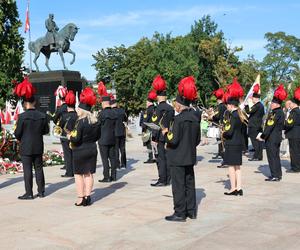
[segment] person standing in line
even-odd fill
[[[281,107],[282,102],[287,98],[287,93],[284,88],[283,84],[280,84],[275,91],[274,94],[271,105],[271,110],[266,121],[264,130],[262,134],[257,138],[260,140],[265,140],[267,156],[271,174],[265,181],[277,182],[282,179],[282,174],[280,156],[280,146],[282,139],[282,132],[284,125],[285,118],[284,113]]]
[[[67,112],[62,113],[61,118],[59,122],[59,125],[62,129],[62,138],[61,140],[64,154],[64,158],[66,169],[65,175],[61,175],[61,177],[74,177],[72,148],[71,150],[70,146],[70,142],[66,136],[68,131],[72,131],[74,129],[77,118],[77,114],[75,110],[76,100],[75,94],[71,89],[67,94],[65,98],[65,103],[67,106]]]
[[[167,161],[170,166],[172,181],[172,187],[174,210],[173,214],[164,218],[168,221],[182,222],[186,221],[186,217],[192,219],[196,219],[197,215],[196,198],[195,181],[194,166],[196,163],[196,157],[197,155],[196,148],[201,139],[199,118],[195,115],[195,111],[190,106],[190,104],[194,99],[197,94],[194,77],[190,76],[182,79],[178,86],[178,94],[175,103],[175,109],[178,114],[174,118],[174,120],[171,124],[169,129],[167,128],[162,129],[162,134],[165,136],[167,145]]]
[[[154,79],[152,84],[154,89],[157,93],[157,97],[158,105],[151,119],[151,121],[160,127],[160,129],[154,132],[152,136],[154,142],[156,142],[158,151],[157,164],[158,169],[159,177],[156,183],[151,183],[151,186],[156,187],[166,186],[170,184],[171,179],[169,165],[168,167],[166,156],[165,142],[165,138],[162,133],[162,129],[169,128],[170,124],[174,117],[174,111],[173,107],[166,102],[166,83],[164,79],[159,75]]]
[[[101,136],[100,131],[100,125],[98,122],[96,117],[91,113],[91,109],[96,103],[96,96],[94,92],[91,88],[87,87],[80,93],[80,103],[76,110],[77,112],[78,118],[75,126],[71,133],[68,133],[67,137],[70,141],[73,155],[73,162],[77,195],[78,199],[74,206],[86,206],[91,205],[92,201],[91,196],[91,192],[93,188],[94,180],[93,175],[96,171],[97,153],[97,149],[96,142],[99,138]]]
[[[20,114],[16,124],[16,127],[14,132],[16,139],[20,141],[20,153],[23,166],[25,189],[25,194],[18,197],[18,199],[25,200],[29,200],[34,198],[32,189],[33,185],[33,178],[32,167],[34,167],[37,186],[38,186],[38,192],[37,197],[43,198],[45,195],[45,179],[43,169],[43,161],[42,157],[44,150],[43,134],[44,135],[49,133],[49,123],[46,114],[40,112],[35,109],[35,99],[34,95],[36,91],[29,80],[26,77],[23,82],[17,85],[14,92],[22,101],[25,112]]]
[[[146,104],[147,108],[143,118],[144,122],[151,123],[151,119],[155,111],[155,107],[154,102],[156,101],[157,97],[156,91],[154,90],[150,90],[148,94],[147,100]],[[146,164],[151,163],[155,163],[156,161],[155,156],[154,158],[155,154],[153,151],[151,137],[152,137],[152,133],[151,129],[144,124],[142,126],[142,132],[145,133],[150,133],[149,140],[143,144],[145,145],[148,151],[148,161],[147,159],[144,163]]]
[[[247,160],[251,161],[262,161],[263,159],[263,142],[256,139],[258,133],[262,132],[262,129],[263,117],[265,113],[263,104],[260,101],[260,85],[256,84],[253,89],[252,103],[254,104],[250,109],[248,104],[246,104],[245,109],[246,113],[249,114],[248,129],[248,135],[250,138],[254,151],[253,157]]]
[[[117,175],[116,170],[117,166],[115,147],[116,142],[115,133],[115,129],[117,118],[116,113],[111,109],[110,102],[111,99],[106,90],[106,88],[103,82],[100,82],[98,86],[98,92],[101,97],[102,105],[102,110],[97,117],[101,127],[101,136],[98,142],[99,149],[102,161],[103,169],[103,179],[99,180],[99,182],[109,182],[117,180]]]
[[[284,129],[285,131],[285,135],[289,142],[290,160],[291,169],[286,172],[293,173],[299,173],[300,171],[300,111],[299,107],[300,103],[300,87],[298,87],[294,92],[294,96],[291,100],[291,105],[290,103],[291,110],[288,117],[285,121]]]
[[[224,164],[229,166],[228,168],[229,172],[229,176],[231,187],[229,191],[224,193],[224,195],[238,195],[242,196],[243,194],[241,176],[242,154],[243,146],[242,129],[242,125],[245,121],[239,108],[240,100],[243,97],[244,93],[243,89],[238,82],[236,78],[234,78],[233,83],[228,86],[227,108],[229,112],[227,115],[226,119],[223,120],[224,124],[223,133],[222,135],[225,140],[224,145],[225,149],[224,156]]]
[[[118,169],[122,168],[126,168],[127,166],[126,161],[127,163],[126,154],[126,132],[125,123],[127,123],[127,117],[124,109],[119,107],[116,99],[112,98],[110,102],[111,107],[112,109],[115,113],[117,118],[115,128],[115,133],[116,143],[115,147],[116,157],[116,161],[117,167]],[[120,153],[121,155],[121,162],[120,159]]]

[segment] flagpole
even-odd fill
[[[32,53],[30,49],[29,48],[30,54],[30,73],[32,73]],[[29,24],[28,36],[29,38],[29,44],[31,41],[31,29]],[[27,0],[28,15],[28,19],[30,15],[29,5],[30,1],[30,0]]]

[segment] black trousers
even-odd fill
[[[170,168],[167,164],[166,154],[165,143],[160,141],[159,140],[157,147],[158,152],[157,163],[159,177],[158,181],[161,183],[169,183],[171,179],[170,172]]]
[[[124,166],[126,167],[126,145],[126,137],[124,136],[118,137],[120,136],[116,137],[116,143],[115,147],[116,155],[117,167]],[[121,162],[120,159],[120,153],[121,155]]]
[[[174,206],[175,213],[177,216],[181,216],[185,217],[187,213],[190,214],[196,214],[196,197],[195,184],[194,165],[190,166],[171,166],[172,185],[172,189]]]
[[[221,139],[218,139],[218,155],[222,157],[223,159],[224,157],[224,146]]]
[[[152,148],[151,141],[150,139],[147,143],[146,141],[146,147],[148,151],[148,160],[153,160],[153,153]]]
[[[99,145],[100,153],[102,161],[103,169],[103,175],[105,179],[109,179],[110,177],[115,179],[116,177],[116,162],[115,149],[115,145]]]
[[[259,159],[263,159],[263,142],[256,139],[256,136],[250,136],[250,138],[252,145],[254,149],[253,159],[254,158]]]
[[[266,151],[269,165],[272,177],[281,178],[282,176],[281,164],[280,159],[280,142],[278,143],[267,141],[266,144]]]
[[[66,168],[66,175],[68,176],[72,176],[74,175],[73,164],[73,160],[72,151],[69,146],[69,141],[65,140],[62,140],[61,143],[62,143],[62,147],[64,155],[64,159]]]
[[[291,168],[292,170],[297,172],[300,171],[300,139],[289,139],[289,146],[290,154],[291,164]]]
[[[33,188],[33,177],[32,166],[34,166],[35,172],[36,181],[38,188],[38,193],[42,193],[45,192],[45,181],[43,169],[43,164],[42,155],[40,154],[38,155],[21,155],[21,159],[23,166],[25,189],[27,195],[33,195],[32,186]]]

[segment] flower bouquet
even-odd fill
[[[11,162],[8,158],[2,159],[4,158],[0,158],[0,174],[12,174],[19,173],[23,172],[23,167],[21,162],[17,162],[15,161]]]
[[[60,165],[64,164],[64,159],[63,152],[57,151],[58,150],[54,150],[52,151],[47,151],[43,156],[44,167],[45,166]]]

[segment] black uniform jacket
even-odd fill
[[[249,113],[248,123],[248,127],[250,128],[254,128],[260,131],[262,130],[262,127],[263,117],[265,113],[263,104],[260,102],[259,102],[255,104],[250,109],[248,105],[245,106],[245,110],[248,115]]]
[[[217,111],[213,117],[213,122],[221,124],[223,120],[224,114],[224,113],[227,109],[225,104],[224,103],[220,103],[219,105],[218,103],[217,110]]]
[[[58,107],[53,118],[54,123],[57,125],[57,124],[61,118],[62,114],[66,112],[67,112],[67,105],[68,104],[64,103],[59,107]]]
[[[34,109],[30,109],[21,114],[20,114],[18,119],[14,133],[16,138],[20,141],[20,155],[34,155],[43,154],[44,149],[43,136],[49,132],[49,127],[48,120],[46,114],[45,114]]]
[[[76,121],[78,117],[76,111],[71,111],[69,112],[63,112],[59,121],[59,125],[62,129],[62,136],[66,136],[66,130],[71,132],[74,128]],[[63,140],[65,140],[64,138]]]
[[[88,118],[84,118],[77,120],[74,128],[72,132],[71,133],[70,140],[76,148],[84,144],[89,143],[93,143],[100,139],[101,134],[100,130],[101,130],[99,121],[93,124],[91,124],[88,120]]]
[[[117,118],[117,116],[115,112],[110,108],[105,108],[105,109],[101,111],[98,117],[99,123],[100,121],[101,131],[101,135],[99,140],[99,144],[102,145],[115,145],[115,140],[116,142],[115,135],[115,129]]]
[[[170,126],[170,124],[174,117],[174,110],[172,106],[163,101],[164,102],[160,102],[156,108],[154,114],[152,115],[151,122],[152,122],[160,126],[165,128],[169,128]],[[165,142],[165,138],[162,134],[160,129],[159,131],[153,131],[152,136],[154,141],[159,142],[157,141],[164,142]]]
[[[292,109],[287,120],[285,120],[284,128],[285,130],[285,134],[286,138],[291,139],[300,139],[300,111],[299,107],[295,107],[297,108]],[[300,155],[300,152],[299,153]]]
[[[196,148],[199,143],[201,139],[200,130],[200,124],[197,118],[194,113],[194,110],[187,109],[182,111],[181,113],[174,117],[174,121],[171,126],[169,132],[165,134],[165,138],[167,143],[167,158],[169,166],[188,166],[195,165],[196,161]]]
[[[268,141],[274,143],[280,143],[282,139],[282,132],[284,125],[285,118],[283,110],[280,108],[276,108],[270,112],[266,121],[264,130],[262,134],[261,138],[265,139],[266,143]]]
[[[224,128],[223,137],[225,140],[225,146],[242,146],[243,142],[242,129],[242,122],[240,118],[237,110],[234,111],[226,113],[226,117],[227,116],[224,123]]]
[[[201,119],[202,113],[201,109],[197,106],[193,106],[195,107],[192,107],[193,114],[195,115],[198,120],[199,123],[201,123]]]
[[[117,118],[115,128],[115,136],[118,137],[122,137],[126,135],[125,127],[124,123],[127,122],[127,117],[124,109],[122,108],[115,108],[111,109],[115,112]]]
[[[153,105],[151,105],[147,107],[146,111],[143,115],[143,122],[151,123],[152,122],[151,119],[155,111],[155,106]],[[144,132],[148,129],[149,129],[146,125],[142,124],[142,131]]]

